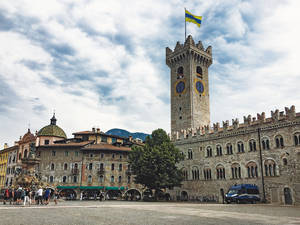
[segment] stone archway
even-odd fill
[[[136,201],[141,200],[142,196],[141,192],[139,190],[135,189],[128,189],[130,190],[126,191],[125,195],[123,196],[125,196],[125,200],[129,200],[133,201],[134,200]]]
[[[68,200],[75,200],[77,197],[76,191],[72,189],[63,189],[59,191],[59,195],[60,197],[65,199]]]
[[[293,203],[292,196],[290,188],[286,187],[285,189],[284,187],[284,200],[285,204],[290,205],[294,204]]]

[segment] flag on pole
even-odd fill
[[[196,16],[191,13],[185,9],[185,21],[190,22],[195,24],[199,27],[200,27],[202,19],[202,16]]]

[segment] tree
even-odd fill
[[[155,189],[155,193],[163,188],[169,188],[177,186],[180,186],[183,179],[182,172],[181,170],[177,168],[177,163],[178,163],[185,158],[173,144],[166,133],[163,129],[158,129],[153,131],[151,136],[147,136],[144,147],[133,147],[133,148],[129,156],[129,162],[132,168],[132,172],[135,176],[135,182],[142,185],[147,188],[151,189]]]

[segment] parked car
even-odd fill
[[[238,184],[240,185],[235,185],[230,187],[230,188],[225,196],[225,202],[228,203],[233,203],[231,202],[238,203],[255,203],[260,201],[259,190],[258,186],[251,184]]]

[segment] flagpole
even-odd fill
[[[183,19],[185,19],[185,36],[184,43],[186,39],[186,18]],[[186,8],[184,8],[185,10],[186,12]],[[186,15],[184,16],[186,17]]]

